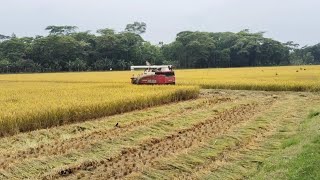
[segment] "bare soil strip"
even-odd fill
[[[148,166],[152,166],[156,159],[172,155],[188,148],[194,147],[208,138],[212,137],[227,131],[231,127],[240,122],[248,120],[252,116],[272,104],[273,100],[268,100],[260,104],[253,103],[249,104],[244,104],[222,112],[212,118],[195,125],[191,128],[180,131],[174,134],[169,135],[163,139],[156,139],[148,140],[144,143],[140,144],[137,148],[124,149],[120,156],[100,160],[100,162],[86,162],[76,166],[70,166],[57,172],[53,172],[48,174],[43,177],[45,179],[52,179],[67,176],[71,174],[77,174],[73,177],[84,177],[88,175],[94,178],[122,178],[134,172],[144,171],[142,170]],[[89,173],[82,173],[82,171],[92,171]]]

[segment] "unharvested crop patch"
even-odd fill
[[[167,103],[190,99],[197,97],[199,91],[197,87],[169,86],[161,86],[155,87],[147,86],[131,86],[130,84],[108,83],[74,83],[52,82],[0,82],[0,137],[33,130],[78,122],[121,113]]]
[[[271,67],[237,68],[208,69],[196,70],[182,70],[177,71],[177,76],[182,75],[179,79],[179,83],[183,84],[198,85],[202,88],[209,89],[232,89],[237,90],[241,89],[246,90],[253,90],[276,91],[319,91],[320,87],[319,82],[320,82],[320,78],[319,74],[320,66],[283,66],[279,67]]]
[[[0,75],[0,137],[39,129],[80,122],[102,117],[121,113],[167,103],[190,99],[197,97],[200,88],[261,90],[270,91],[320,91],[320,78],[319,74],[320,66],[292,66],[288,67],[267,67],[245,68],[212,69],[190,70],[176,70],[177,86],[134,86],[129,83],[131,74],[129,71],[113,72],[62,73],[26,74],[16,74]],[[296,71],[299,69],[304,69],[301,71]]]

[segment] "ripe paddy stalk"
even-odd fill
[[[314,65],[316,66],[289,66],[267,67],[236,68],[226,68],[191,70],[178,70],[176,73],[179,80],[179,84],[186,85],[198,85],[202,88],[211,89],[209,88],[222,89],[253,90],[278,91],[320,91],[320,77],[319,73],[320,69],[320,66]]]
[[[9,87],[2,90],[6,91],[0,98],[4,102],[0,107],[5,110],[0,112],[0,136],[11,135],[20,132],[24,132],[38,129],[51,127],[71,123],[78,122],[130,111],[167,103],[194,98],[199,94],[199,87],[171,86],[131,86],[114,83],[109,84],[93,83],[94,84],[86,83],[49,83],[29,82],[27,83],[6,83]]]

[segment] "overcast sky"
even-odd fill
[[[14,32],[19,36],[26,36],[43,35],[47,34],[43,29],[49,25],[71,25],[78,26],[81,31],[90,30],[94,31],[101,28],[110,28],[120,31],[124,30],[126,24],[136,21],[144,21],[147,25],[147,32],[143,36],[145,39],[155,43],[162,41],[166,43],[173,41],[177,33],[184,30],[217,32],[226,31],[237,32],[243,29],[249,29],[252,31],[267,31],[266,36],[274,38],[283,42],[291,40],[302,45],[311,45],[320,42],[320,25],[319,21],[320,15],[320,0],[208,0],[0,0],[0,34],[10,35]]]

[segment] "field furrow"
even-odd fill
[[[191,177],[194,175],[198,175],[201,171],[211,171],[218,168],[228,160],[228,156],[232,153],[237,153],[242,148],[249,147],[255,139],[258,139],[265,135],[267,132],[271,130],[269,124],[262,120],[256,120],[257,116],[254,116],[248,120],[235,125],[227,131],[221,133],[221,135],[208,139],[201,144],[197,147],[179,155],[166,158],[162,159],[155,163],[155,165],[146,169],[145,171],[134,175],[129,178],[136,179],[145,179],[155,177],[163,179],[177,178],[178,179],[196,179]]]
[[[233,151],[227,152],[222,159],[218,160],[218,163],[210,163],[196,173],[189,177],[193,179],[246,179],[258,172],[263,165],[266,158],[270,157],[275,152],[281,150],[285,139],[291,136],[293,132],[298,130],[299,126],[296,126],[307,118],[310,107],[311,108],[316,104],[310,103],[304,107],[291,105],[289,101],[279,103],[276,109],[274,108],[265,115],[263,121],[269,124],[256,136],[255,136],[246,144]],[[307,99],[295,97],[297,102],[300,104],[304,104],[308,102]]]
[[[142,170],[148,166],[152,166],[154,161],[157,159],[176,154],[186,149],[197,146],[208,138],[215,136],[226,131],[231,127],[242,121],[249,119],[253,115],[261,110],[262,104],[264,108],[273,101],[269,101],[259,104],[254,103],[248,104],[243,104],[221,112],[215,116],[192,126],[191,128],[181,130],[173,134],[168,134],[165,138],[161,139],[155,138],[147,141],[142,144],[140,144],[138,148],[133,148],[123,149],[121,155],[114,157],[108,157],[107,159],[103,159],[99,162],[86,162],[80,165],[72,167],[68,167],[65,169],[61,170],[55,175],[50,174],[45,177],[50,179],[71,174],[82,170],[95,169],[91,174],[97,174],[96,178],[111,178],[109,177],[121,178],[130,174],[133,172],[137,172]],[[83,176],[80,172],[77,176]]]
[[[262,166],[264,159],[272,155],[274,151],[279,150],[279,146],[283,140],[282,136],[289,131],[283,129],[292,128],[297,129],[297,124],[307,117],[308,111],[314,104],[309,103],[308,105],[303,107],[299,106],[292,106],[292,100],[287,100],[278,101],[262,114],[259,115],[235,126],[225,133],[220,136],[211,139],[198,147],[177,156],[172,156],[167,158],[163,158],[154,163],[154,165],[147,168],[142,172],[131,175],[127,179],[241,179],[246,178],[252,173],[258,170]],[[300,105],[308,102],[308,99],[296,96],[292,96]]]

